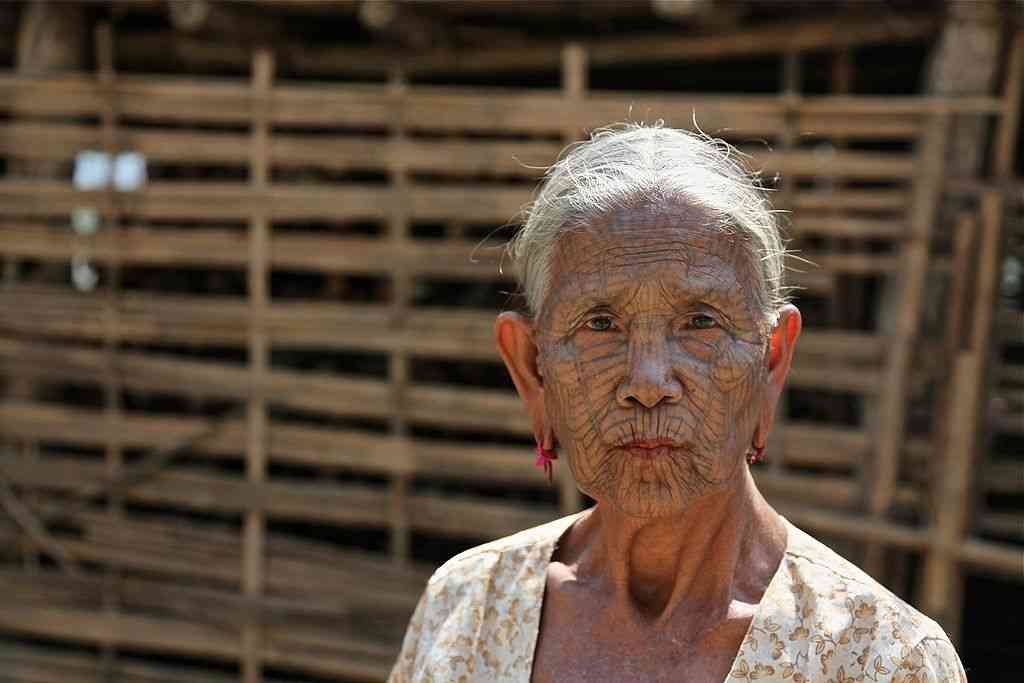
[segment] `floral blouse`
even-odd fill
[[[724,683],[752,682],[807,683],[893,682],[904,683],[967,682],[962,663],[943,630],[849,562],[787,521],[788,539],[784,557],[765,592]],[[579,513],[464,551],[440,567],[430,579],[411,620],[400,653],[389,678],[389,683],[417,682],[529,681],[537,639],[548,566],[559,539],[583,513]]]

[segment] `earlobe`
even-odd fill
[[[525,400],[534,392],[540,389],[542,381],[537,365],[537,349],[532,337],[532,322],[523,315],[513,312],[503,312],[497,318],[495,325],[495,340],[497,348],[521,397]]]
[[[495,337],[496,345],[517,390],[527,409],[536,441],[546,448],[553,448],[553,438],[548,427],[545,407],[544,382],[538,366],[538,350],[533,338],[533,324],[527,317],[514,312],[502,312],[495,321]]]
[[[787,304],[780,309],[777,322],[771,333],[768,357],[768,368],[773,380],[777,379],[783,381],[788,373],[796,343],[802,327],[802,319],[799,310],[791,304]],[[781,377],[775,377],[781,373]]]
[[[783,390],[786,378],[790,368],[796,342],[801,330],[802,322],[799,310],[790,303],[780,309],[777,324],[772,330],[769,343],[767,363],[768,374],[765,400],[762,408],[762,412],[753,436],[753,447],[763,449],[766,445],[768,436],[773,424],[776,407]]]

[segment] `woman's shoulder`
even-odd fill
[[[873,605],[883,609],[892,616],[897,616],[922,635],[939,626],[922,614],[864,571],[809,534],[788,522],[790,536],[784,560],[791,583],[791,592],[815,598],[822,608],[833,607],[849,608],[850,603]],[[870,610],[862,609],[860,614],[865,614]]]
[[[556,542],[578,515],[571,515],[469,549],[453,557],[436,570],[430,578],[409,624],[400,654],[389,680],[395,682],[421,679],[456,680],[468,672],[476,672],[478,680],[528,678],[530,657],[538,626],[547,567]]]
[[[562,534],[580,514],[576,513],[468,549],[452,557],[435,571],[428,582],[428,586],[451,586],[455,584],[466,584],[484,581],[491,583],[505,575],[510,579],[525,570],[540,569],[540,564],[545,569],[554,546]]]
[[[807,662],[833,673],[843,666],[845,676],[859,671],[874,678],[891,675],[898,681],[926,669],[937,680],[964,681],[961,663],[945,632],[936,622],[921,613],[855,565],[792,524],[788,524],[789,539],[785,556],[777,578],[778,584],[772,588],[774,608],[770,623],[779,625],[777,641],[785,641],[787,650],[802,651]]]

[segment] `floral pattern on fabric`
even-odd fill
[[[757,682],[762,683],[965,683],[967,679],[958,656],[942,629],[833,551],[787,522],[788,536],[786,552],[759,605],[725,683]],[[432,575],[410,622],[400,654],[389,677],[389,683],[500,681],[529,682],[536,645],[547,569],[558,540],[580,513],[469,550],[449,560]]]

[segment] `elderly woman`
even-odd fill
[[[801,327],[800,312],[786,301],[782,280],[784,249],[770,204],[723,142],[667,127],[630,125],[602,132],[574,147],[551,168],[520,232],[511,246],[529,314],[501,313],[496,322],[496,344],[529,414],[541,461],[566,463],[579,489],[597,502],[589,509],[466,551],[437,569],[419,602],[391,676],[392,681],[901,681],[966,681],[962,666],[943,629],[774,511],[758,490],[748,466],[762,457]]]

